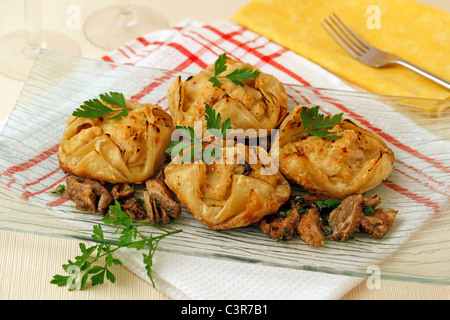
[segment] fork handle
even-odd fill
[[[420,67],[400,58],[396,58],[393,62],[404,66],[422,75],[435,82],[448,89],[450,89],[450,82],[444,79],[425,70]]]

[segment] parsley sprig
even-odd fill
[[[236,69],[232,72],[224,76],[220,75],[227,70],[226,59],[226,52],[218,56],[220,57],[215,61],[215,75],[208,80],[212,82],[214,87],[218,87],[222,84],[218,78],[226,78],[230,80],[235,84],[241,86],[245,86],[242,81],[247,81],[255,79],[259,76],[260,72],[261,71],[249,69]]]
[[[205,114],[206,126],[207,132],[212,136],[208,136],[201,140],[197,136],[193,128],[189,126],[177,126],[176,128],[183,139],[181,140],[172,140],[166,150],[166,153],[172,156],[183,155],[180,161],[185,163],[194,160],[194,162],[200,159],[208,164],[219,156],[221,145],[217,144],[214,138],[211,142],[211,137],[215,137],[220,141],[225,138],[231,127],[231,122],[229,118],[222,122],[222,118],[220,114],[215,111],[209,104],[206,104],[205,109]],[[205,148],[202,148],[205,144],[209,145]],[[191,152],[184,152],[188,149]]]
[[[63,269],[70,275],[54,275],[51,283],[62,287],[67,285],[69,290],[80,289],[84,289],[90,276],[92,286],[103,284],[106,277],[111,283],[115,283],[116,279],[111,270],[111,265],[122,265],[121,261],[114,257],[114,253],[121,248],[133,248],[137,250],[142,250],[146,249],[148,253],[143,255],[143,262],[149,278],[154,286],[152,274],[153,257],[160,241],[168,236],[181,232],[183,230],[168,231],[153,225],[138,221],[133,219],[121,209],[120,203],[116,200],[114,205],[110,205],[110,214],[102,219],[105,224],[116,227],[114,234],[121,232],[116,244],[105,239],[103,230],[100,224],[94,225],[92,237],[98,244],[88,247],[83,243],[79,244],[81,255],[75,257],[75,261],[68,260],[68,263],[63,265]],[[148,237],[139,230],[139,226],[149,226],[162,232],[162,234],[157,236],[151,235]],[[98,265],[99,261],[104,261],[102,265]]]
[[[343,113],[337,114],[333,116],[325,116],[319,112],[319,106],[315,106],[307,110],[307,108],[303,108],[300,113],[303,130],[293,135],[294,136],[305,132],[316,136],[325,138],[330,139],[338,139],[343,136],[333,135],[327,130],[322,129],[329,129],[340,123],[343,115]]]
[[[119,112],[110,119],[113,119],[128,115],[128,110],[129,110],[126,106],[125,99],[122,93],[114,92],[109,92],[111,93],[100,94],[100,99],[92,99],[85,101],[83,105],[82,105],[71,114],[74,116],[89,118],[96,118],[103,117],[110,113],[115,112]],[[103,104],[101,100],[105,101],[106,102],[112,105],[120,107],[120,109],[112,109]]]

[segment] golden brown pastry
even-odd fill
[[[125,101],[127,108],[129,108],[128,115],[113,119],[110,115],[97,118],[88,118],[72,116],[68,119],[58,151],[59,162],[63,170],[77,176],[99,180],[111,183],[141,183],[152,177],[155,172],[166,158],[165,150],[171,139],[171,135],[175,128],[170,115],[158,107],[150,104],[142,104],[137,102]],[[102,101],[104,105],[112,109],[118,108]]]
[[[221,114],[223,120],[230,118],[232,129],[265,129],[269,130],[277,127],[286,115],[287,111],[287,94],[285,88],[274,76],[260,72],[256,79],[243,82],[245,86],[238,85],[226,78],[220,78],[221,85],[216,87],[209,80],[215,73],[215,65],[211,64],[207,68],[184,82],[179,76],[172,84],[168,92],[168,103],[175,124],[181,126],[193,126],[194,121],[205,121],[204,117],[206,104],[210,105],[216,112]],[[258,70],[254,66],[227,58],[226,63],[227,68],[223,75],[231,73],[237,69],[245,69]]]
[[[248,156],[249,147],[238,143],[235,147],[223,147],[221,154],[222,162],[209,164],[203,162],[190,164],[182,163],[176,164],[173,160],[164,170],[165,181],[167,185],[176,195],[179,201],[192,213],[195,218],[213,230],[228,229],[242,227],[258,222],[265,216],[276,212],[282,204],[288,200],[291,190],[288,181],[278,172],[272,175],[263,175],[262,164],[259,160]]]
[[[378,135],[357,125],[348,119],[344,119],[328,131],[342,137],[338,139],[329,139],[311,135],[307,133],[295,134],[303,130],[300,112],[305,107],[299,106],[288,115],[280,126],[280,137],[279,162],[280,170],[287,179],[298,184],[311,193],[322,194],[334,198],[342,198],[357,193],[361,194],[377,186],[388,177],[393,168],[394,153]]]

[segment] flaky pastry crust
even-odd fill
[[[80,177],[89,178],[111,183],[141,183],[152,177],[156,171],[166,158],[165,150],[170,142],[172,133],[175,128],[171,116],[159,107],[149,104],[143,104],[126,100],[126,106],[130,109],[127,116],[111,119],[112,115],[98,118],[89,118],[70,116],[67,122],[59,148],[58,155],[60,166],[64,171]],[[113,109],[118,108],[102,101],[107,106]]]
[[[299,106],[288,115],[280,126],[280,137],[279,162],[280,170],[287,179],[298,184],[311,193],[321,194],[334,198],[342,198],[357,193],[361,194],[376,187],[389,176],[393,168],[394,155],[392,151],[380,137],[374,133],[357,125],[349,119],[344,119],[329,131],[343,137],[335,140],[322,138],[305,133],[294,135],[303,129],[300,112],[305,107]]]
[[[214,230],[229,229],[243,227],[260,221],[264,216],[277,212],[280,206],[288,200],[291,190],[288,181],[278,172],[272,175],[263,175],[261,162],[250,163],[236,160],[238,156],[248,152],[248,147],[238,144],[237,146],[223,148],[221,153],[227,159],[221,163],[205,164],[204,162],[188,164],[184,163],[176,164],[172,161],[164,170],[165,181],[167,185],[176,195],[178,199],[192,214],[197,220]],[[236,157],[230,162],[231,157]]]
[[[259,76],[255,80],[245,81],[244,87],[235,84],[227,78],[220,78],[221,86],[215,88],[209,80],[215,73],[215,67],[213,63],[204,70],[185,81],[178,77],[172,84],[168,91],[168,100],[170,111],[176,125],[185,126],[192,126],[195,121],[205,122],[204,116],[206,103],[221,114],[223,120],[230,118],[232,129],[255,129],[274,129],[279,125],[286,115],[287,111],[287,94],[285,88],[274,76],[260,72]],[[227,69],[222,75],[226,75],[237,69],[247,69],[258,70],[254,66],[227,58],[226,63]]]

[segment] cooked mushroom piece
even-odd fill
[[[329,221],[332,231],[329,237],[332,240],[339,240],[346,241],[352,237],[355,233],[359,231],[360,221],[360,217],[362,213],[362,207],[364,203],[364,197],[360,194],[352,195],[345,198],[339,206],[330,213]]]
[[[132,219],[137,220],[146,220],[148,216],[147,217],[147,212],[144,206],[138,199],[134,197],[132,197],[125,199],[125,200],[122,204],[121,202],[121,207],[122,211],[126,212]]]
[[[299,194],[290,198],[290,203],[292,207],[301,208],[308,208],[317,203],[317,201],[321,201],[329,199],[329,197],[324,195],[320,195],[314,194],[304,193],[306,194]]]
[[[143,192],[145,207],[147,211],[147,214],[151,224],[156,224],[160,222],[166,223],[170,223],[170,217],[174,218],[178,218],[181,212],[181,208],[179,204],[173,200],[172,194],[163,181],[158,179],[152,179],[146,181],[146,191]]]
[[[97,199],[97,210],[100,214],[104,215],[108,212],[109,208],[109,205],[113,202],[113,198],[110,192],[102,182],[92,179],[88,178],[84,180],[84,183],[87,184],[91,185],[94,193]]]
[[[286,240],[291,240],[295,234],[300,218],[299,211],[295,208],[287,211],[280,211],[275,214],[268,216],[264,217],[261,221],[258,222],[258,226],[263,233],[275,239]]]
[[[386,210],[386,211],[380,208],[378,209],[372,209],[371,213],[369,214],[363,211],[363,213],[360,218],[361,222],[361,232],[363,232],[370,235],[374,238],[378,239],[383,237],[387,232],[392,224],[397,214],[397,211],[392,209]]]
[[[121,200],[130,198],[134,194],[135,190],[134,189],[130,184],[126,183],[120,183],[115,185],[111,191],[112,197],[116,200]]]
[[[76,178],[74,177],[70,177],[66,179],[66,186],[67,194],[71,200],[75,202],[77,208],[83,211],[93,212],[97,212],[96,197],[92,185],[84,183]]]
[[[325,236],[322,224],[322,218],[317,208],[314,204],[311,208],[305,210],[306,212],[300,215],[301,218],[297,230],[301,239],[307,243],[314,246],[319,247],[325,245]]]

